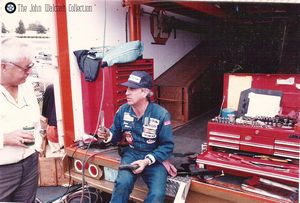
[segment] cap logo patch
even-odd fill
[[[140,83],[141,79],[142,78],[134,75],[130,75],[128,80],[131,81],[135,82],[136,83]]]

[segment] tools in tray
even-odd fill
[[[228,153],[221,152],[210,152],[212,151],[207,152],[207,157],[211,157],[213,159],[221,161],[229,162],[233,164],[251,166],[257,169],[271,170],[295,174],[299,174],[299,162],[300,161],[286,158],[278,158],[278,157],[252,153],[236,151],[233,150]]]
[[[234,119],[229,118],[231,117],[223,117],[217,116],[210,120],[213,122],[221,123],[226,124],[233,124],[249,126],[258,127],[273,128],[278,127],[276,128],[290,129],[294,128],[296,122],[297,124],[296,119],[285,116],[279,115],[277,115],[274,117],[259,116],[253,117],[241,116],[241,117]]]

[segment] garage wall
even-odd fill
[[[154,41],[151,35],[150,28],[150,15],[144,14],[141,18],[142,40],[144,43],[145,48],[144,53],[144,57],[154,58],[155,69],[154,70],[154,77],[156,78],[164,72],[173,65],[186,54],[200,43],[201,38],[199,33],[193,33],[182,30],[176,30],[176,39],[174,39],[174,31],[172,31],[170,37],[166,43],[166,45],[160,45],[150,44]],[[183,21],[190,22],[197,24],[197,21],[191,18],[181,16],[168,12],[165,13],[170,17],[172,16]],[[150,13],[153,11],[153,7],[143,6],[141,7],[145,12]]]

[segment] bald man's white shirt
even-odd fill
[[[40,111],[37,99],[35,95],[32,83],[27,80],[24,84],[19,85],[18,90],[18,96],[17,103],[15,100],[4,87],[0,83],[0,165],[16,163],[29,156],[35,152],[35,150],[40,151],[41,144],[42,142],[42,138],[39,133],[40,127]],[[35,145],[25,148],[17,146],[4,146],[3,141],[3,133],[9,133],[16,130],[22,129],[23,127],[30,125],[35,125],[35,130],[34,134],[35,138]]]

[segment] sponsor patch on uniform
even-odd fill
[[[156,134],[152,133],[147,133],[143,132],[142,135],[142,137],[150,139],[152,138],[156,138]]]
[[[131,128],[131,126],[125,124],[124,127],[127,128]]]
[[[171,123],[171,121],[169,120],[164,122],[164,126],[172,124]]]
[[[158,126],[160,121],[159,120],[154,118],[150,118],[150,120],[149,125],[154,126]]]
[[[125,112],[124,115],[123,120],[126,121],[133,122],[134,120],[134,119],[129,113]]]
[[[157,133],[156,132],[156,128],[154,129],[148,126],[145,126],[144,124],[143,128],[143,132],[153,134]]]
[[[146,141],[148,144],[152,144],[156,142],[154,141],[156,140],[150,139]]]
[[[153,129],[151,130],[156,130],[157,128],[157,126],[143,125],[144,128]]]

